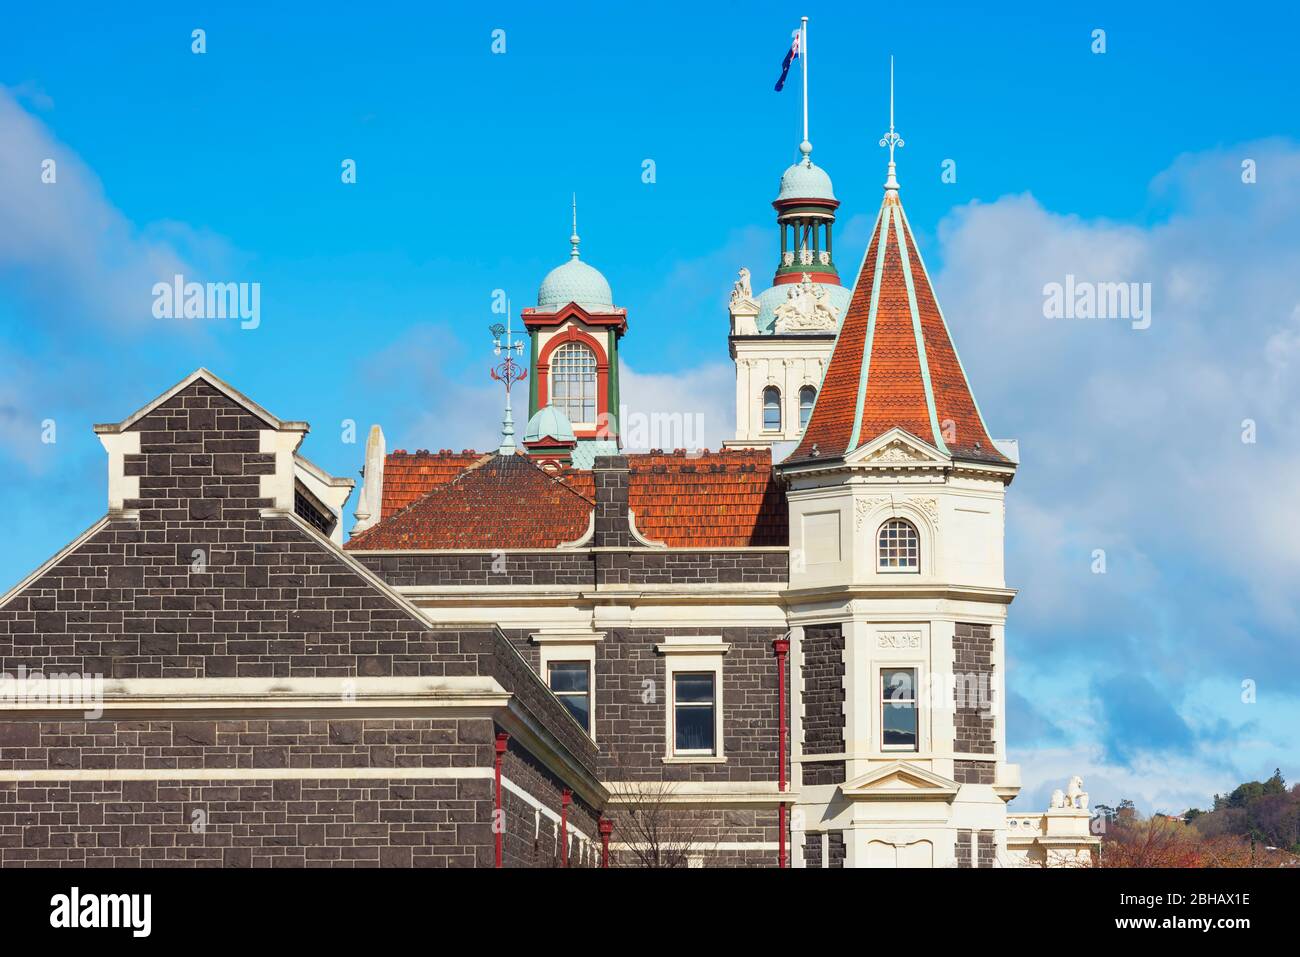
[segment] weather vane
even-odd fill
[[[527,369],[514,357],[523,355],[524,342],[513,337],[511,302],[507,299],[507,324],[494,323],[489,328],[493,338],[493,355],[498,356],[505,355],[504,360],[489,368],[492,379],[504,383],[506,393],[500,454],[512,454],[515,449],[511,399],[511,386],[527,377]]]

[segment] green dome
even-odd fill
[[[810,160],[793,165],[786,170],[781,179],[777,201],[789,199],[814,199],[835,200],[831,179],[824,169],[812,164]]]
[[[812,163],[810,156],[812,148],[810,143],[806,141],[800,145],[800,150],[803,155],[801,160],[787,169],[781,179],[777,202],[789,199],[812,199],[835,200],[831,179],[825,170]]]
[[[548,405],[540,410],[529,419],[525,430],[524,443],[537,442],[549,438],[562,442],[577,442],[571,423],[564,411],[554,405]]]
[[[554,269],[544,278],[539,289],[537,304],[539,308],[557,308],[572,302],[590,311],[610,310],[614,308],[611,288],[604,276],[596,269],[575,257]]]

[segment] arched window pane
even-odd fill
[[[878,539],[878,566],[880,571],[919,571],[919,536],[914,526],[902,519],[890,519],[880,527]]]
[[[596,422],[597,396],[596,358],[590,348],[578,343],[567,343],[555,351],[550,363],[550,403],[562,409],[573,424],[592,424]]]
[[[781,399],[780,392],[776,387],[768,386],[763,393],[763,428],[767,431],[778,431],[782,428],[781,411]]]
[[[800,391],[800,430],[806,428],[816,397],[816,389],[810,386],[803,386]]]

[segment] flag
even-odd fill
[[[790,48],[783,61],[781,74],[775,86],[775,91],[779,93],[783,89],[792,61],[799,56],[800,41],[802,30],[795,32]]]

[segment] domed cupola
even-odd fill
[[[569,260],[549,272],[538,289],[538,309],[555,309],[573,302],[590,312],[611,311],[614,307],[611,287],[601,272],[580,259],[579,248],[580,239],[577,234],[575,222],[574,233],[569,237],[572,246]]]
[[[558,440],[564,452],[573,449],[573,464],[580,468],[596,454],[617,454],[619,446],[617,417],[620,406],[618,379],[618,345],[627,328],[627,311],[614,305],[611,287],[602,273],[580,259],[575,197],[570,260],[550,271],[539,286],[537,307],[523,309],[521,317],[531,337],[530,405],[529,433],[536,424],[539,434],[524,437],[529,454],[552,453]],[[563,436],[554,434],[562,423]]]
[[[568,465],[571,461],[572,453],[578,442],[570,420],[562,409],[554,405],[547,405],[535,413],[529,420],[526,427],[523,442],[527,454],[542,461],[543,467],[549,464]]]
[[[832,232],[838,204],[829,174],[811,161],[812,145],[806,140],[800,144],[801,160],[788,168],[782,176],[778,195],[774,201],[781,237],[781,259],[774,278],[774,285],[801,281],[806,272],[814,282],[839,285],[839,276],[833,260]]]

